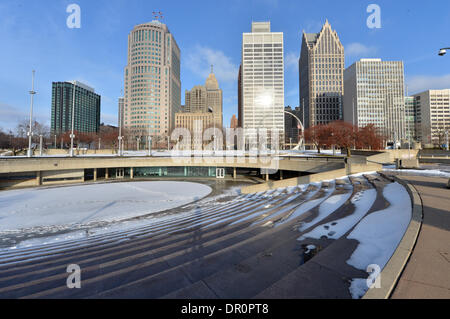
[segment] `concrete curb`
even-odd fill
[[[381,288],[377,289],[369,289],[362,299],[389,299],[411,255],[416,243],[422,225],[423,215],[423,207],[421,198],[414,186],[395,176],[392,176],[393,179],[404,186],[407,190],[411,198],[412,204],[412,219],[405,233],[396,250],[380,274],[381,278]],[[379,174],[385,176],[382,172]]]

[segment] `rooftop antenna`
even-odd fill
[[[211,75],[213,72],[213,65],[211,65]]]

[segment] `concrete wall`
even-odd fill
[[[414,149],[409,150],[407,149],[400,149],[398,150],[394,150],[372,151],[364,151],[358,150],[352,151],[352,154],[358,156],[366,156],[369,162],[384,163],[395,163],[396,159],[409,159],[411,156],[411,159],[416,158],[420,150]]]
[[[244,194],[248,194],[271,190],[281,188],[294,186],[327,180],[330,180],[340,178],[349,175],[367,172],[378,171],[382,170],[382,165],[370,163],[366,164],[362,163],[350,163],[346,168],[334,170],[326,172],[314,174],[309,175],[300,177],[277,181],[271,181],[262,184],[249,186],[242,188],[241,191]]]
[[[305,176],[288,179],[276,181],[270,181],[266,183],[256,185],[246,186],[241,189],[241,193],[245,194],[249,194],[281,188],[294,186],[327,180],[335,179],[341,177],[346,176],[347,172],[345,168],[344,169],[340,169],[322,173],[313,174]]]
[[[260,169],[259,168],[288,170],[302,172],[313,173],[337,169],[346,167],[343,159],[316,158],[312,159],[302,158],[280,158],[279,160],[270,158],[234,157],[201,158],[189,157],[180,158],[162,157],[110,157],[85,157],[71,158],[67,157],[59,158],[44,157],[24,158],[7,158],[0,159],[0,173],[48,171],[55,171],[77,169],[110,168],[143,167],[178,167],[182,166],[215,167],[232,168],[234,167]]]

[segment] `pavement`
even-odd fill
[[[391,297],[393,299],[450,299],[450,189],[446,189],[448,179],[432,177],[412,176],[397,176],[414,186],[418,192],[422,200],[424,217],[422,227],[418,237],[417,242],[409,261],[407,264]]]

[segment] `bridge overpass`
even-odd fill
[[[301,176],[346,168],[345,157],[308,157],[274,156],[252,157],[247,156],[205,157],[172,157],[168,156],[146,157],[88,156],[79,157],[40,157],[26,158],[22,157],[0,158],[0,188],[22,187],[57,184],[78,183],[90,179],[95,181],[101,178],[107,179],[124,178],[133,179],[141,177],[227,177],[236,178],[240,171],[257,172],[268,180],[270,174],[277,174],[278,178],[283,179],[283,172],[288,176]]]

